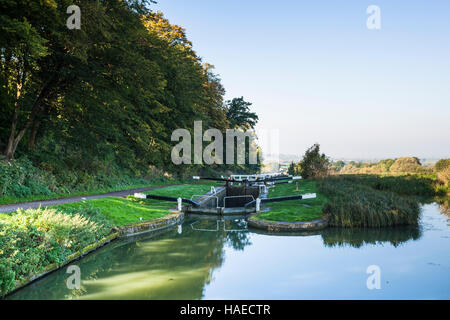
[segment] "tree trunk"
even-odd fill
[[[29,150],[34,151],[36,147],[36,138],[38,130],[40,124],[40,120],[37,118],[35,118],[32,125],[28,143],[28,148]]]
[[[20,130],[16,137],[17,122],[18,124],[19,107],[20,91],[18,85],[18,90],[14,113],[11,126],[11,131],[7,146],[5,152],[5,157],[4,161],[9,162],[13,157],[19,143],[25,134],[27,130],[36,120],[39,122],[38,116],[42,111],[42,103],[46,96],[50,93],[50,89],[53,78],[50,81],[45,84],[43,84],[35,101],[29,115],[25,125],[22,130]]]
[[[11,124],[10,134],[7,145],[5,151],[5,157],[4,161],[9,162],[12,158],[14,154],[15,148],[14,149],[15,139],[15,134],[18,120],[19,110],[19,102],[21,95],[21,91],[24,77],[21,77],[21,80],[18,79],[16,87],[16,99],[14,103],[14,109],[13,118]]]

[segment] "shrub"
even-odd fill
[[[450,167],[450,159],[439,159],[441,160],[437,161],[434,167],[434,170],[437,172],[443,171],[444,170],[449,167]]]
[[[437,173],[437,176],[440,181],[446,185],[449,186],[450,182],[450,166],[447,166],[447,167]]]
[[[300,175],[304,178],[312,178],[323,177],[328,175],[331,164],[329,159],[327,158],[325,154],[320,154],[320,144],[315,144],[307,150],[304,155],[302,160],[298,163]]]
[[[99,240],[110,232],[111,228],[108,223],[103,223],[102,216],[86,207],[81,209],[79,213],[63,213],[54,209],[32,209],[24,211],[20,210],[8,217],[0,220],[0,296],[4,295],[15,287],[17,281],[23,280],[31,276],[42,272],[45,267],[53,263],[60,263],[66,260],[67,256]]]
[[[54,177],[33,166],[30,160],[26,157],[6,163],[0,160],[0,195],[3,196],[26,197],[35,194],[41,194],[45,195],[53,192],[49,189],[48,185],[55,186]]]

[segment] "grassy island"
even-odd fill
[[[323,207],[327,199],[321,194],[317,194],[317,198],[304,200],[294,200],[269,203],[265,206],[271,210],[262,212],[251,218],[258,219],[262,219],[271,221],[290,222],[300,222],[321,219],[323,216]],[[317,192],[317,186],[315,181],[307,180],[303,180],[296,183],[289,183],[279,184],[274,187],[269,189],[269,193],[268,197],[271,198]]]
[[[339,227],[364,228],[377,228],[404,225],[417,225],[420,214],[419,200],[429,198],[440,194],[435,185],[435,181],[432,177],[416,175],[383,176],[379,175],[338,175],[312,180],[303,180],[290,184],[279,184],[269,190],[269,197],[275,197],[309,193],[317,193],[317,199],[295,200],[267,204],[268,211],[264,211],[251,218],[282,222],[301,222],[319,219],[326,217],[330,226]]]

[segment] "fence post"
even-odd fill
[[[182,211],[182,198],[178,198],[177,201],[177,209],[178,211]]]
[[[260,211],[260,207],[261,199],[258,197],[256,200],[256,206],[255,204],[256,210],[256,212],[259,212]]]

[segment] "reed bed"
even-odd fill
[[[362,184],[363,179],[351,178],[338,176],[318,180],[318,184],[319,192],[323,194],[328,200],[323,209],[324,213],[328,216],[330,226],[356,228],[376,228],[389,227],[403,225],[417,225],[420,214],[419,204],[416,198],[402,196],[391,191],[384,191],[376,188],[376,185],[372,186]]]

